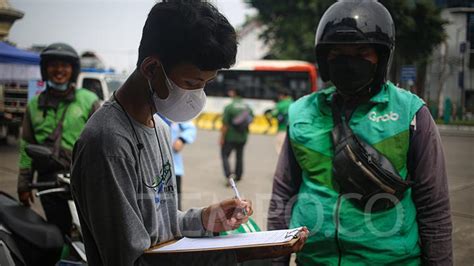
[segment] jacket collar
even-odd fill
[[[61,102],[65,102],[69,103],[74,101],[75,99],[75,91],[76,89],[74,88],[67,94],[63,96],[58,96],[51,92],[52,89],[48,88],[46,88],[39,96],[38,101],[38,105],[40,109],[45,109],[50,108],[57,109],[59,105]]]
[[[321,111],[325,115],[332,115],[331,107],[331,103],[333,98],[336,91],[335,86],[331,86],[321,91],[321,97],[317,97],[318,105]],[[383,104],[388,103],[389,99],[389,93],[388,91],[390,86],[395,86],[388,80],[385,84],[383,84],[379,92],[370,98],[369,103],[376,104]]]

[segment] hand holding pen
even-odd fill
[[[228,199],[216,204],[211,205],[203,209],[201,216],[204,229],[208,231],[215,232],[219,232],[231,230],[236,229],[242,224],[247,222],[250,216],[253,214],[252,203],[251,201],[239,198],[241,197],[237,190],[234,190],[234,193],[236,193],[236,197],[232,199]]]
[[[240,194],[236,186],[236,184],[233,178],[228,178],[229,183],[234,192],[235,196],[238,200],[242,201]],[[247,215],[247,213],[245,207],[243,210],[242,208],[242,212],[246,217]]]

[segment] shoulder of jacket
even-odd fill
[[[79,89],[76,89],[75,95],[78,99],[79,100],[84,100],[90,102],[94,102],[99,100],[98,96],[93,92],[87,89],[81,88],[77,88]]]
[[[37,105],[38,103],[40,94],[36,94],[38,95],[34,95],[28,102],[28,106],[33,105]]]
[[[316,102],[318,98],[321,97],[321,93],[319,92],[316,92],[309,94],[302,97],[292,103],[291,102],[290,109],[295,110],[303,108],[305,108],[309,105],[314,104],[315,100]]]
[[[387,87],[388,85],[389,90],[394,91],[398,98],[399,97],[404,98],[408,98],[414,101],[416,101],[420,102],[424,104],[424,100],[417,95],[403,88],[401,88],[397,86],[391,82],[387,82]]]

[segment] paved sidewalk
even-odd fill
[[[446,156],[453,224],[453,241],[455,265],[474,265],[474,159],[474,132],[469,129],[451,127],[441,125],[440,130]],[[211,203],[234,196],[232,190],[225,186],[218,143],[219,135],[218,131],[211,131],[199,130],[196,143],[185,147],[183,152],[186,166],[186,171],[183,181],[184,200],[183,207],[188,208],[192,206],[205,206]],[[254,218],[260,227],[265,230],[268,204],[271,194],[273,175],[277,160],[277,156],[274,149],[275,136],[263,135],[251,135],[245,148],[243,180],[237,184],[242,196],[252,200],[255,212]],[[16,196],[16,186],[18,155],[17,141],[10,141],[10,145],[0,145],[0,189]],[[33,209],[42,212],[38,199]]]
[[[448,136],[470,136],[474,137],[474,126],[462,126],[452,125],[448,125],[440,124],[442,125],[437,125],[438,128],[441,134],[441,135]]]

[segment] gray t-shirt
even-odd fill
[[[209,235],[203,228],[201,218],[201,209],[193,209],[183,212],[177,210],[176,184],[170,144],[169,127],[158,115],[154,117],[156,131],[137,122],[130,117],[132,126],[126,115],[117,102],[111,101],[105,103],[90,119],[74,148],[71,178],[73,196],[78,209],[89,265],[158,265],[177,264],[177,257],[142,256],[145,250],[155,245],[183,236],[195,237]],[[218,257],[227,257],[232,259],[233,254],[219,254]],[[137,143],[142,143],[144,147],[139,150]]]

